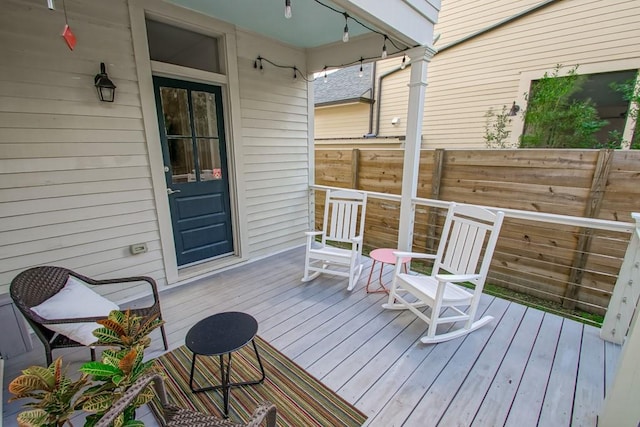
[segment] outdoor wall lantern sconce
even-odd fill
[[[115,91],[116,87],[114,83],[110,80],[106,72],[105,64],[100,62],[100,73],[95,76],[94,81],[97,92],[99,97],[101,101],[106,102],[113,102],[115,97]]]
[[[516,104],[515,100],[508,114],[508,116],[516,116],[517,114],[520,110],[520,106]]]

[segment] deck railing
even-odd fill
[[[638,301],[640,290],[640,246],[638,225],[632,223],[484,206],[491,210],[504,211],[507,227],[503,227],[489,277],[489,282],[521,292],[528,293],[570,308],[578,306],[593,312],[605,314],[602,333],[604,339],[620,343],[625,334]],[[539,271],[541,266],[526,262],[518,264],[518,254],[511,253],[515,234],[520,233],[526,236],[526,227],[545,228],[551,242],[555,240],[575,240],[575,255],[570,266],[559,266],[553,262],[555,245],[537,245],[539,262],[550,269],[564,269],[563,273]],[[448,208],[450,202],[415,197],[412,201],[414,210],[413,234],[414,250],[428,250],[437,247],[437,230],[442,211]],[[397,244],[398,222],[400,195],[366,191],[369,201],[386,215],[387,230],[372,230],[367,228],[365,232],[365,246],[376,247],[393,247]],[[313,185],[312,190],[324,190],[337,187]],[[601,247],[596,255],[584,248]],[[323,197],[313,198],[314,203],[322,203]],[[376,209],[368,209],[368,215],[375,214]],[[608,288],[602,285],[602,281],[612,283]],[[597,239],[598,245],[593,245],[593,239]],[[606,263],[597,261],[606,257]],[[635,286],[628,286],[631,280]],[[623,255],[628,240],[628,248]],[[597,276],[606,278],[595,280]]]
[[[601,331],[601,337],[605,340],[619,344],[623,344],[624,338],[628,332],[634,313],[637,309],[640,296],[640,214],[635,212],[632,216],[636,222],[634,231],[633,232],[619,273]]]

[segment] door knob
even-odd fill
[[[172,194],[181,192],[181,190],[174,190],[170,188],[167,188],[167,193],[168,195],[172,195]]]

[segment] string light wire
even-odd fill
[[[373,28],[350,15],[346,11],[342,11],[322,2],[319,0],[313,0],[318,4],[344,17],[345,23],[342,39],[344,43],[349,41],[349,32],[348,21],[350,19],[370,31],[383,37],[383,41],[382,52],[380,56],[370,57],[361,57],[349,63],[330,65],[323,66],[324,76],[324,81],[327,82],[327,69],[342,68],[354,65],[360,63],[359,75],[362,76],[363,72],[363,62],[368,61],[376,60],[380,58],[384,59],[388,57],[387,40],[396,50],[394,53],[405,52],[411,47],[401,48],[386,34]],[[264,70],[263,61],[267,62],[274,67],[293,70],[293,78],[297,80],[298,74],[306,82],[312,81],[296,66],[278,64],[259,55],[254,62],[254,68]],[[285,0],[285,15],[288,19],[291,15],[291,0]],[[402,60],[401,69],[406,68],[406,54],[404,54]]]
[[[319,0],[313,0],[317,3],[339,14],[344,16],[346,21],[350,19],[372,32],[380,35],[384,37],[389,40],[389,42],[399,51],[404,50],[398,46],[395,42],[384,33],[373,28],[367,25],[356,18],[350,15],[345,11],[341,11],[327,4],[326,4]],[[348,27],[349,26],[345,25],[345,32],[348,32]]]
[[[263,61],[277,68],[285,69],[289,69],[293,71],[293,78],[297,80],[298,76],[299,77],[306,82],[310,82],[314,80],[308,79],[303,71],[302,71],[296,66],[278,64],[262,56],[258,56],[254,62],[254,68],[262,70],[264,69],[263,65]]]

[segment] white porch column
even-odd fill
[[[428,64],[436,51],[429,47],[423,46],[409,50],[407,54],[410,60],[411,68],[408,105],[405,149],[404,158],[402,188],[399,224],[398,249],[409,252],[412,248],[413,231],[415,208],[410,201],[417,195],[417,189],[424,109],[425,91],[427,84],[427,70]]]

